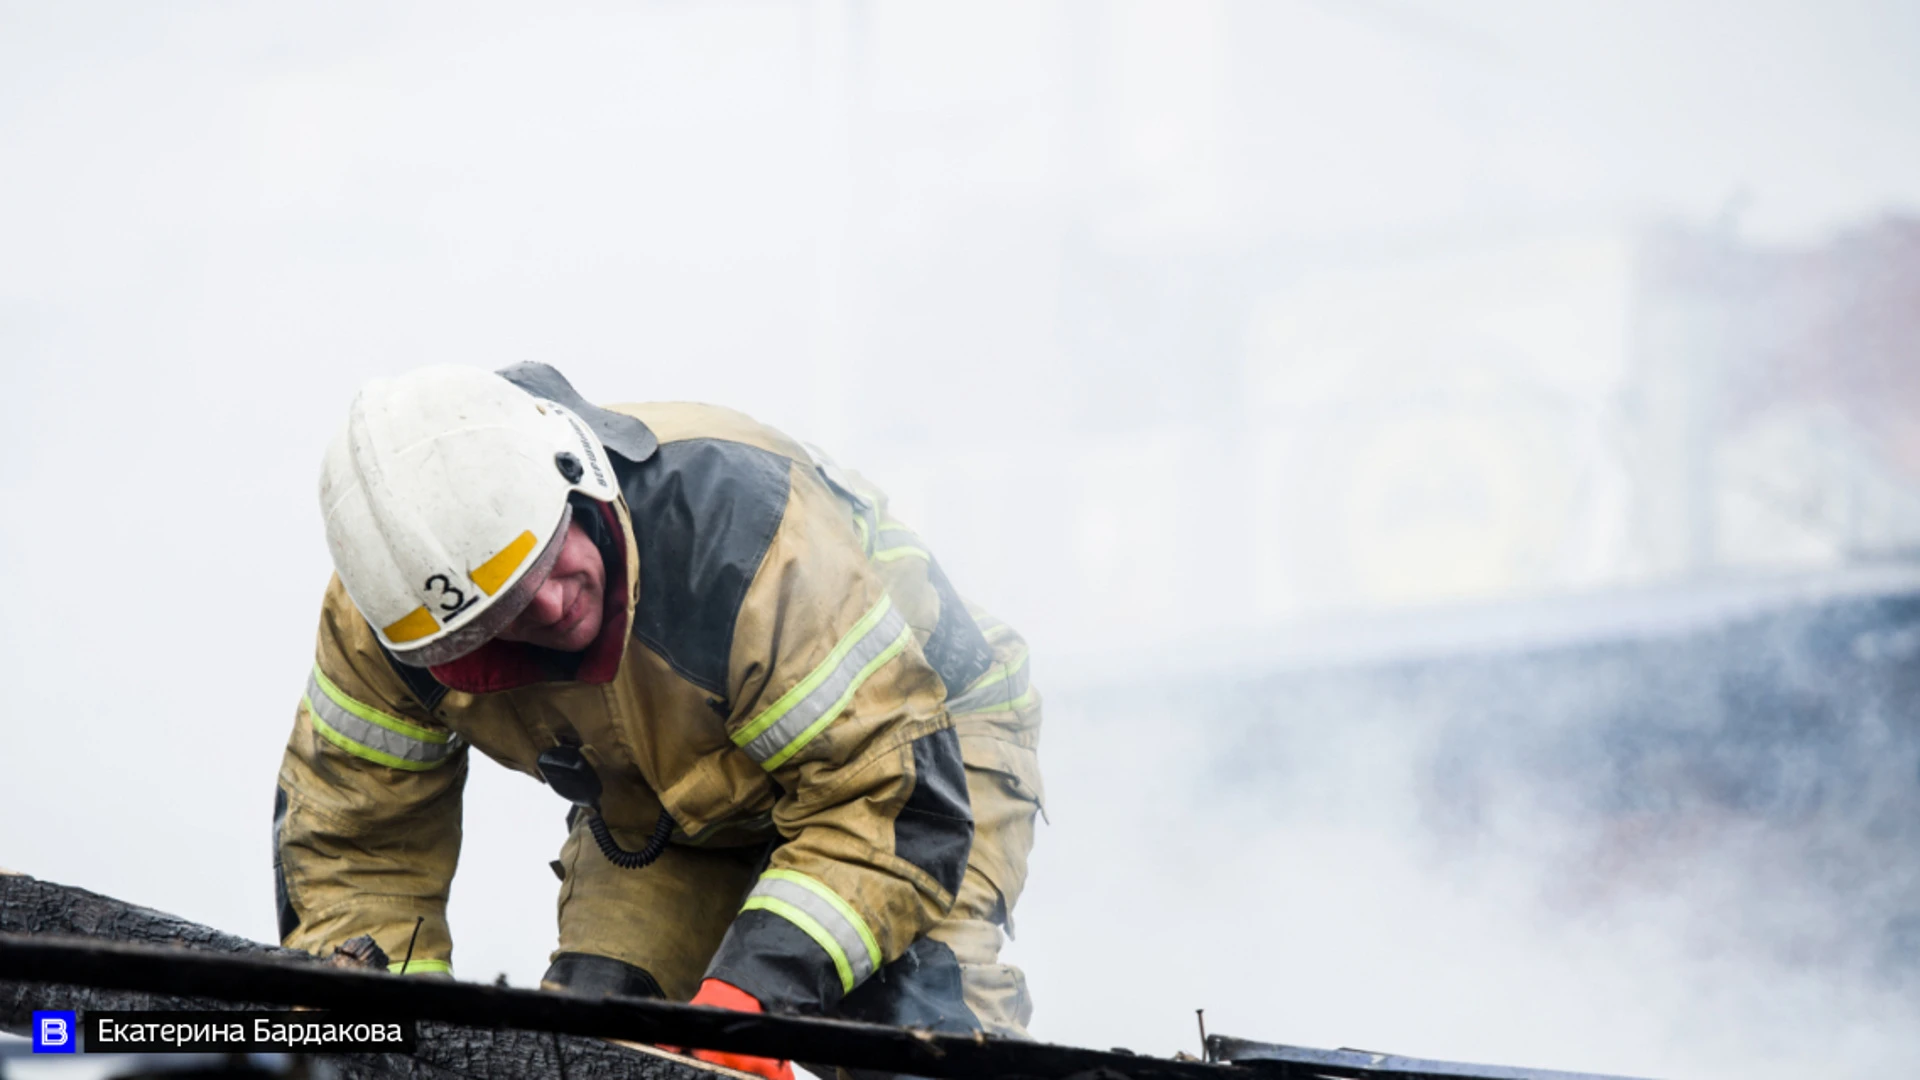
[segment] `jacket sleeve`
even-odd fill
[[[395,673],[336,578],[327,591],[314,667],[309,671],[278,779],[274,821],[276,896],[283,945],[322,953],[355,936],[371,934],[398,971],[412,941],[408,973],[449,973],[452,945],[444,911],[461,841],[461,795],[467,768],[465,744],[437,722]]]
[[[729,735],[782,789],[773,817],[783,839],[722,942],[706,973],[753,994],[770,1010],[820,1013],[903,952],[951,909],[972,844],[973,824],[959,746],[944,708],[945,687],[927,662],[905,619],[872,569],[842,506],[810,469],[795,468],[784,516],[741,608],[732,651]]]

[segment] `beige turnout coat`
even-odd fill
[[[450,666],[410,669],[384,651],[336,578],[325,592],[314,663],[280,773],[274,831],[283,941],[316,952],[367,933],[398,963],[419,923],[409,971],[449,971],[454,951],[445,912],[461,844],[461,798],[471,748],[536,779],[541,751],[574,745],[603,783],[600,811],[623,848],[643,847],[663,812],[672,815],[674,845],[770,851],[726,930],[704,974],[733,982],[773,1008],[825,1012],[948,916],[970,868],[1005,913],[1023,880],[1025,850],[975,849],[968,785],[986,774],[1037,805],[1038,697],[1027,682],[1025,645],[1014,632],[961,602],[918,537],[890,519],[880,494],[779,433],[733,411],[698,405],[634,405],[601,410],[577,402],[612,451],[622,497],[604,512],[600,539],[609,558],[608,628],[582,658],[497,642]]]

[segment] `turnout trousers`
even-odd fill
[[[974,842],[953,909],[905,953],[850,992],[828,1015],[838,1018],[1025,1038],[1033,1007],[1021,970],[1000,962],[1000,951],[1024,883],[1042,794],[1035,750],[1005,739],[989,725],[977,727],[957,721],[975,825]],[[711,959],[761,871],[769,846],[711,847],[670,844],[655,863],[640,870],[622,870],[608,861],[593,841],[582,815],[575,820],[559,857],[564,879],[558,902],[559,942],[543,984],[592,993],[616,993],[688,1001],[695,994]]]

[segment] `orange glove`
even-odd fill
[[[796,1080],[790,1062],[703,1049],[692,1051],[692,1056],[699,1060],[757,1075],[772,1080]],[[752,1013],[763,1013],[764,1009],[759,1000],[739,988],[721,980],[709,978],[703,981],[691,1004],[723,1008]]]

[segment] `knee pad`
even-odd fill
[[[581,953],[561,953],[555,957],[541,980],[542,987],[562,989],[589,996],[619,996],[643,998],[659,998],[665,996],[654,977],[644,969],[613,958]]]

